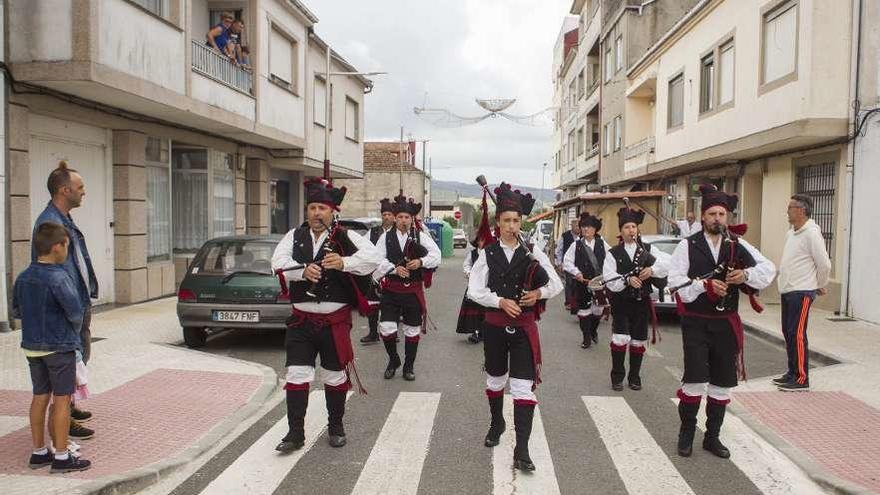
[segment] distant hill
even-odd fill
[[[433,179],[431,182],[432,191],[436,193],[439,191],[444,198],[456,193],[463,198],[482,198],[482,189],[477,183],[464,183],[456,181],[445,181]],[[531,193],[536,199],[541,200],[541,190],[538,188],[512,185],[513,189],[518,189],[524,192]],[[556,191],[548,187],[544,190],[543,201],[550,203],[555,202],[556,195]],[[497,188],[497,184],[490,184],[491,189]]]

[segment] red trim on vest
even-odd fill
[[[296,384],[288,382],[283,388],[288,391],[309,391],[310,385],[308,382],[300,384]]]
[[[700,396],[691,396],[687,394],[680,388],[677,392],[677,396],[682,403],[699,404],[703,398]]]
[[[488,399],[503,397],[504,393],[504,389],[498,390],[492,390],[487,388],[485,391],[486,395]]]

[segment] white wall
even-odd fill
[[[98,62],[120,71],[154,83],[182,94],[185,93],[185,78],[187,72],[185,50],[188,49],[184,33],[166,24],[128,3],[117,0],[103,0],[99,6],[100,19]]]
[[[192,72],[192,98],[202,101],[209,104],[238,114],[251,120],[255,120],[256,106],[255,100],[251,97],[234,90],[219,82],[195,72]]]
[[[880,161],[880,118],[875,117],[867,124],[865,137],[856,141],[856,153],[854,181],[850,282],[849,292],[851,308],[853,316],[880,324],[880,293],[877,289],[876,278],[876,264],[877,257],[876,248],[880,243],[880,232],[877,228],[880,223],[880,215],[875,198],[877,193],[877,186],[880,182],[880,169],[877,165]]]
[[[71,60],[72,56],[72,8],[70,0],[8,0],[8,39],[13,41],[10,45],[9,62],[15,62]],[[51,36],[44,35],[52,32]]]

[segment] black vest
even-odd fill
[[[420,244],[408,239],[405,245],[405,252],[400,247],[397,236],[398,229],[392,228],[386,235],[386,256],[387,260],[396,266],[401,266],[405,265],[404,260],[412,260],[426,256],[428,252],[426,248]],[[388,275],[388,279],[406,282],[421,281],[422,279],[423,268],[410,271],[410,276],[407,280],[398,276],[393,272]]]
[[[372,244],[376,245],[381,235],[385,232],[383,226],[379,225],[374,227],[370,229],[369,234],[369,239]],[[390,232],[394,230],[392,227],[392,229]]]
[[[470,255],[471,259],[471,266],[473,266],[476,262],[479,256],[479,248],[474,247],[471,251]]]
[[[649,266],[644,263],[645,254],[650,253],[651,249],[650,244],[643,243],[644,248],[638,247],[634,255],[635,260],[631,260],[622,242],[608,250],[616,262],[616,270],[618,274],[623,274],[630,273],[638,265],[642,267]],[[652,290],[650,279],[644,282],[640,290],[628,286],[622,291],[618,293],[612,293],[614,298],[620,298],[635,299],[641,290],[642,298],[649,297]]]
[[[562,240],[563,254],[567,252],[571,245],[575,241],[575,237],[571,230],[567,230],[562,236]]]
[[[523,290],[533,290],[549,284],[549,276],[542,266],[536,261],[530,261],[524,249],[520,246],[516,249],[512,258],[509,262],[499,241],[491,244],[484,249],[489,274],[487,284],[488,288],[497,295],[502,298],[518,300]],[[533,271],[532,279],[527,281],[527,275]],[[522,311],[531,311],[533,307],[524,307]]]
[[[575,250],[575,265],[584,277],[588,279],[594,278],[602,273],[606,252],[603,239],[598,235],[594,237],[593,252],[595,256],[597,263],[596,267],[591,266],[589,262],[589,257],[587,251],[587,246],[582,242],[577,242]]]
[[[689,263],[688,277],[692,279],[703,276],[714,269],[720,264],[726,265],[730,257],[730,241],[723,241],[720,248],[718,262],[714,261],[705,233],[700,231],[687,238]],[[702,293],[693,302],[685,304],[686,309],[690,312],[706,314],[720,314],[716,307],[718,303],[710,302],[706,293]],[[734,266],[739,269],[754,267],[757,263],[752,256],[742,244],[736,242],[734,254],[736,260]],[[734,312],[738,310],[738,291],[731,290],[724,302],[725,311],[720,313]],[[710,278],[724,280],[724,274],[717,273]]]
[[[337,270],[325,270],[320,283],[313,283],[307,280],[290,282],[291,303],[316,302],[335,302],[349,304],[357,304],[349,275]],[[327,240],[320,246],[317,258],[314,256],[312,240],[309,227],[294,230],[292,257],[297,263],[306,264],[321,261],[326,252],[323,248]],[[356,252],[357,248],[348,237],[347,231],[340,227],[333,239],[340,243],[346,256],[350,256]],[[306,293],[311,291],[314,297]]]

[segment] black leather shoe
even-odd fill
[[[631,390],[638,391],[642,389],[642,385],[639,383],[634,382],[630,382],[628,385]]]
[[[623,389],[624,388],[622,383],[612,383],[612,389],[615,391],[622,391]]]
[[[297,450],[301,449],[304,445],[304,439],[296,438],[290,438],[292,439],[285,438],[276,446],[275,450],[282,453],[290,453]]]
[[[393,378],[395,376],[396,372],[397,366],[393,366],[389,364],[384,373],[384,379],[388,380]]]
[[[773,379],[772,382],[775,385],[781,385],[786,384],[792,381],[793,380],[792,376],[787,374],[785,374],[779,377]]]
[[[514,458],[513,465],[514,469],[522,471],[526,471],[528,472],[535,471],[536,468],[533,462],[529,459],[520,459]]]
[[[795,381],[791,381],[783,384],[777,385],[778,390],[786,392],[806,392],[810,390],[810,386],[809,383],[800,384]]]
[[[378,343],[380,340],[378,334],[368,334],[360,339],[360,343],[365,345],[369,344]]]
[[[587,340],[583,342],[580,347],[583,349],[587,349],[591,347],[592,343],[592,341],[591,340]]]
[[[404,369],[402,373],[404,380],[409,381],[414,381],[416,378],[414,371],[415,370],[409,369]]]
[[[347,442],[346,435],[332,435],[332,434],[328,436],[328,442],[331,447],[335,448],[339,448],[345,446]]]
[[[506,427],[506,423],[502,423],[498,425],[491,425],[487,434],[485,438],[484,445],[487,447],[497,447],[500,443],[500,437],[504,432]]]
[[[726,459],[730,457],[730,451],[720,442],[719,438],[715,437],[705,437],[703,441],[703,449],[710,452],[718,457]]]

